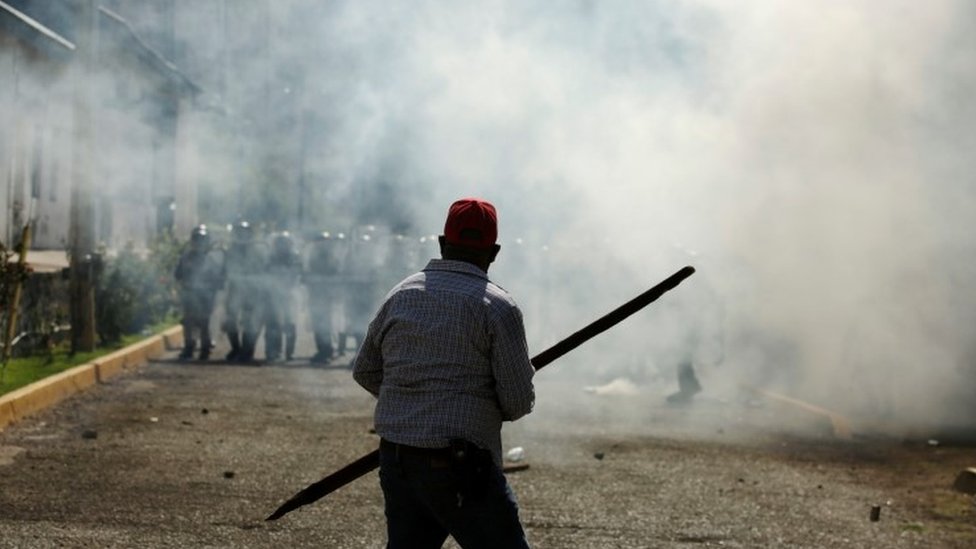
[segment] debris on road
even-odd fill
[[[517,464],[505,464],[503,467],[503,473],[509,473],[518,472],[526,470],[530,467],[528,463],[519,463]]]
[[[871,522],[877,522],[880,520],[881,506],[879,505],[873,505],[870,512],[870,518],[869,516]]]
[[[81,438],[91,440],[96,439],[98,435],[97,431],[93,429],[85,429],[81,434]]]
[[[524,448],[519,446],[511,449],[506,453],[505,458],[507,461],[514,462],[518,462],[523,460],[525,456]]]
[[[604,396],[611,395],[615,396],[624,395],[635,395],[639,392],[637,386],[632,382],[625,378],[617,378],[601,386],[587,386],[583,388],[584,392],[597,395]]]
[[[224,471],[223,476],[226,479],[231,479],[235,477],[235,472],[233,471],[227,470],[229,471]]]
[[[958,474],[953,486],[953,488],[957,491],[968,494],[976,494],[976,467],[971,467],[966,469],[965,469]]]
[[[605,456],[605,453],[603,452],[598,452],[594,453],[594,458],[598,460],[603,460]]]

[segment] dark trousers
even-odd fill
[[[200,359],[208,359],[212,342],[210,335],[210,318],[213,310],[214,302],[213,293],[205,290],[184,290],[182,296],[183,317],[181,322],[184,332],[184,347],[180,358],[190,358],[198,340],[200,343]]]
[[[266,358],[270,360],[277,360],[281,355],[283,343],[285,350],[285,358],[289,360],[293,357],[296,343],[297,333],[295,323],[288,319],[283,321],[279,318],[269,318],[266,324],[265,335],[265,350]]]
[[[453,463],[449,450],[424,450],[394,445],[384,441],[380,450],[380,481],[384,495],[388,534],[387,549],[439,549],[450,534],[463,549],[529,549],[518,515],[518,507],[514,496],[500,468],[491,461],[490,454],[469,457],[483,460],[477,474]]]
[[[225,318],[222,326],[227,335],[231,346],[231,350],[227,358],[230,360],[253,361],[256,344],[260,334],[263,322],[262,297],[258,290],[249,286],[248,288],[232,288],[228,290],[225,305]]]

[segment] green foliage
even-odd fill
[[[54,349],[49,356],[31,356],[12,359],[7,366],[7,372],[0,384],[0,394],[4,394],[78,365],[83,364],[108,351],[70,354],[70,349],[66,344]]]
[[[30,267],[11,261],[13,253],[0,241],[0,331],[0,342],[4,345],[9,344],[6,340],[12,312],[15,291],[18,285],[23,283],[28,277],[30,273]],[[0,383],[5,378],[7,364],[5,359],[0,366]],[[4,348],[0,345],[0,351],[6,358],[7,354],[2,352]]]
[[[69,293],[69,284],[59,271],[54,273],[34,273],[25,281],[21,298],[17,332],[25,334],[13,349],[14,356],[22,356],[38,353],[50,354],[57,343],[70,337],[69,303],[67,297]]]
[[[153,264],[157,271],[164,273],[169,279],[169,284],[173,283],[173,274],[184,246],[182,242],[173,235],[171,231],[167,231],[154,238],[150,245],[150,250],[149,261]]]
[[[148,252],[142,255],[129,246],[114,257],[105,258],[95,287],[96,329],[102,344],[112,344],[121,340],[125,334],[139,334],[149,326],[172,318],[177,313],[178,297],[173,272],[180,253],[180,244],[168,231],[151,242]]]
[[[119,342],[109,346],[103,346],[91,352],[77,353],[72,354],[70,350],[70,343],[64,342],[52,347],[49,354],[45,356],[31,356],[12,359],[8,364],[5,378],[0,380],[0,395],[7,393],[37,381],[79,365],[92,362],[96,358],[137,342],[141,339],[142,335],[129,335],[121,338]],[[151,326],[152,332],[157,333],[170,326],[165,324]]]
[[[96,327],[102,348],[112,348],[132,338],[140,337],[148,330],[161,325],[173,325],[178,307],[178,298],[173,274],[181,249],[180,243],[169,233],[164,233],[150,243],[148,250],[140,253],[130,246],[114,256],[101,255],[101,260],[96,262],[95,301]],[[10,303],[16,283],[25,281],[17,330],[28,333],[15,348],[19,357],[0,368],[0,393],[84,362],[94,356],[88,353],[68,358],[62,356],[66,351],[60,341],[67,338],[69,292],[66,280],[56,273],[28,277],[29,269],[10,261],[12,253],[0,242],[0,328],[6,329]]]

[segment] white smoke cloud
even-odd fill
[[[276,9],[275,57],[292,59],[303,71],[309,111],[327,122],[310,165],[322,175],[323,200],[348,197],[381,179],[398,191],[394,206],[414,214],[418,234],[438,233],[449,202],[465,194],[492,199],[500,209],[503,251],[491,274],[524,304],[532,349],[538,350],[688,263],[700,272],[653,308],[566,359],[566,369],[586,378],[670,376],[689,325],[709,324],[709,355],[700,374],[706,387],[768,383],[796,396],[866,419],[880,418],[909,425],[969,423],[976,391],[974,286],[976,241],[969,229],[976,205],[972,183],[976,114],[971,100],[976,82],[976,8],[963,0],[779,2],[666,1],[562,2],[488,0],[461,3],[432,1],[402,4],[384,2],[282,3]]]

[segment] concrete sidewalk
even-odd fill
[[[183,343],[182,326],[175,326],[142,341],[98,358],[91,363],[83,364],[31,384],[6,394],[0,397],[0,430],[11,424],[42,410],[46,409],[68,398],[97,384],[147,364],[150,360],[161,357],[166,351],[181,348]]]

